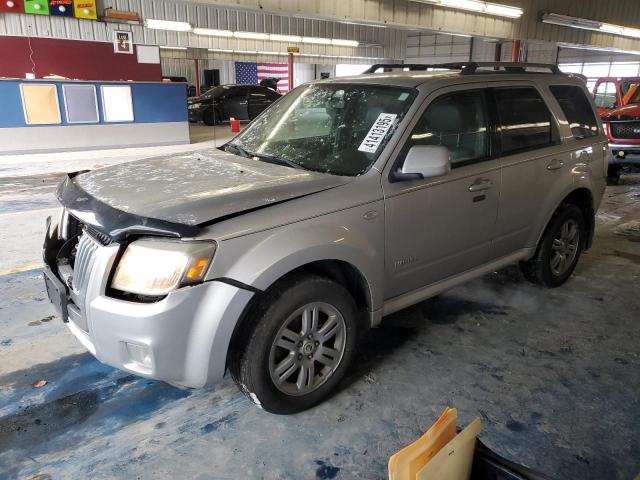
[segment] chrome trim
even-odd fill
[[[86,297],[90,276],[95,260],[97,250],[101,247],[100,243],[85,231],[80,236],[77,243],[73,272],[70,284],[70,296],[72,301],[79,310],[79,315],[76,321],[78,327],[85,331],[88,331],[86,311]]]

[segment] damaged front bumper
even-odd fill
[[[87,349],[101,362],[138,375],[186,387],[198,388],[219,381],[225,373],[227,351],[235,326],[254,293],[220,281],[210,281],[197,285],[176,289],[157,301],[131,301],[110,295],[111,276],[120,253],[126,244],[125,236],[120,244],[104,233],[95,230],[95,226],[85,225],[73,215],[68,215],[81,227],[70,230],[68,239],[59,238],[58,227],[48,220],[43,252],[45,264],[45,283],[49,297],[70,330]],[[91,218],[90,209],[84,208],[85,217]],[[138,227],[132,223],[126,228],[131,231]],[[68,193],[63,190],[61,197],[68,198]]]

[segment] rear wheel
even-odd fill
[[[206,125],[211,126],[220,124],[221,120],[220,114],[211,107],[206,109],[203,114],[203,121]]]
[[[607,177],[607,183],[613,185],[619,184],[621,172],[622,172],[622,166],[617,164],[611,164],[608,166]]]
[[[540,242],[535,255],[531,260],[521,263],[521,268],[525,277],[532,282],[551,288],[559,287],[571,276],[579,259],[585,244],[586,236],[585,220],[582,212],[576,205],[568,205],[560,210],[551,220]]]
[[[252,309],[247,324],[238,334],[238,338],[232,346],[230,369],[232,376],[242,391],[263,408],[273,413],[284,414],[296,413],[312,407],[328,396],[345,374],[354,354],[357,332],[357,309],[349,292],[341,285],[323,277],[296,275],[277,284],[263,295]]]

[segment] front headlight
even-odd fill
[[[162,296],[181,286],[200,282],[204,279],[216,248],[215,242],[209,241],[175,241],[146,239],[135,241],[128,246],[118,264],[111,286],[115,289],[136,294],[155,296]]]

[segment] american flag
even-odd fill
[[[289,92],[288,75],[288,64],[284,63],[242,62],[235,62],[236,83],[241,84],[259,84],[261,80],[268,78],[279,78],[277,86],[277,91],[283,94]]]

